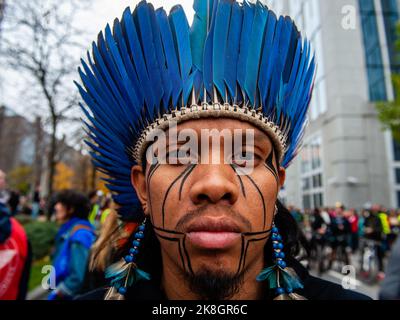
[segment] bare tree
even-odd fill
[[[4,14],[5,4],[5,0],[0,0],[0,24],[1,24]]]
[[[29,88],[25,88],[27,97],[35,97],[25,101],[27,113],[36,116],[40,115],[49,128],[51,136],[47,157],[49,171],[47,185],[48,196],[52,195],[57,151],[57,136],[60,122],[73,117],[71,115],[78,106],[79,97],[71,79],[76,78],[76,70],[83,47],[80,43],[85,33],[75,27],[77,15],[81,9],[88,9],[88,2],[80,0],[41,0],[39,1],[8,1],[4,18],[0,51],[2,62],[6,66],[26,77]]]

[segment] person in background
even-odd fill
[[[322,210],[321,208],[320,214],[323,219],[325,223],[325,224],[329,226],[331,222],[329,212],[328,214],[329,209],[327,208],[323,208]]]
[[[400,233],[400,221],[397,214],[396,210],[392,209],[391,211],[390,209],[388,216],[388,220],[390,228],[390,232],[387,236],[388,245],[390,251],[392,247],[397,238]]]
[[[288,208],[290,212],[293,217],[297,222],[300,225],[303,221],[303,216],[300,211],[300,210],[292,206],[289,206]]]
[[[100,230],[100,221],[99,223],[101,212],[101,203],[103,192],[100,190],[95,190],[89,193],[90,206],[89,221],[93,226],[94,226],[96,230]]]
[[[356,211],[353,207],[352,209],[345,211],[344,214],[350,224],[350,239],[349,243],[353,253],[358,249],[359,238],[358,237],[358,216]]]
[[[381,280],[384,278],[384,265],[383,267],[384,250],[383,243],[384,239],[384,235],[382,223],[382,219],[379,216],[379,206],[373,205],[370,210],[365,211],[363,231],[363,235],[365,239],[374,241],[377,243],[376,248],[378,263],[378,267],[379,271],[378,275],[378,279]]]
[[[6,177],[3,171],[0,170],[0,300],[24,300],[26,296],[32,258],[32,251],[25,232],[21,225],[12,217],[9,209],[6,204],[7,198],[4,196],[6,183]]]
[[[40,207],[40,187],[38,186],[36,186],[34,193],[33,191],[32,206],[32,218],[36,220],[39,215]]]
[[[20,195],[18,191],[11,191],[10,194],[9,201],[8,199],[8,204],[10,208],[11,212],[11,215],[14,216],[18,213],[18,208],[20,200]]]
[[[385,278],[382,282],[380,290],[379,297],[382,300],[400,300],[400,236],[393,246],[390,258],[389,258],[385,274]]]
[[[101,209],[100,219],[100,223],[101,227],[103,226],[107,218],[112,211],[113,207],[113,202],[111,197],[107,197],[109,198],[106,198],[103,205]]]
[[[85,285],[85,292],[107,285],[109,283],[105,278],[106,267],[115,262],[112,257],[121,250],[120,248],[124,246],[129,240],[131,233],[135,230],[138,225],[137,223],[133,223],[123,222],[118,219],[118,215],[115,210],[110,208],[108,213],[105,217],[104,221],[101,227],[100,233],[98,238],[91,248],[91,254],[88,271],[87,278]]]
[[[336,260],[338,250],[342,250],[345,265],[348,265],[350,261],[346,248],[347,248],[349,236],[351,232],[351,227],[349,222],[346,218],[344,214],[345,207],[341,203],[337,203],[333,216],[332,216],[330,228],[331,230],[332,239],[331,243],[332,251],[330,259],[330,266],[332,265],[334,260]]]
[[[86,271],[90,254],[90,249],[95,239],[94,229],[87,219],[89,214],[90,206],[88,198],[81,194],[71,190],[66,190],[57,195],[55,207],[55,215],[56,219],[61,225],[56,237],[56,244],[55,251],[53,255],[53,263],[56,273],[56,289],[50,293],[47,300],[56,300],[71,299],[80,293],[84,283]]]

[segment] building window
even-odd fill
[[[371,101],[383,101],[387,100],[384,72],[382,58],[381,49],[378,30],[374,0],[358,0],[359,5],[363,35],[364,49],[365,52],[369,91],[369,97]]]
[[[317,208],[321,208],[323,205],[323,194],[321,193],[317,193],[313,195],[314,207]]]
[[[394,161],[400,161],[400,143],[393,139],[393,147]]]
[[[397,27],[399,19],[397,0],[381,0],[381,4],[384,21],[385,27],[386,39],[389,49],[389,55],[391,67],[391,71],[394,73],[400,73],[400,65],[396,48],[396,41],[398,37],[397,34]]]
[[[399,185],[400,185],[400,168],[396,168],[395,171],[395,175],[396,181],[395,183]]]
[[[400,190],[398,191],[397,192],[397,207],[400,208]]]
[[[306,195],[304,196],[303,197],[303,207],[306,209],[311,209],[311,199],[310,195]]]
[[[321,138],[317,136],[311,139],[306,142],[300,155],[301,161],[302,192],[303,206],[306,209],[312,209],[318,207],[322,207],[324,204],[323,185],[322,162],[321,158],[322,156],[321,148],[322,142]]]

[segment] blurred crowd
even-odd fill
[[[112,197],[99,190],[95,190],[86,195],[70,190],[65,190],[56,194],[50,199],[41,198],[40,189],[36,188],[29,199],[14,192],[7,190],[5,173],[0,171],[0,300],[25,299],[32,260],[32,249],[24,229],[15,217],[25,215],[37,221],[45,221],[49,219],[57,222],[59,226],[51,256],[52,264],[55,274],[55,286],[50,286],[47,300],[72,299],[83,293],[106,284],[104,273],[112,258],[122,243],[128,241],[137,224],[123,223],[118,219]],[[337,269],[340,273],[343,266],[350,265],[356,266],[358,275],[365,281],[376,282],[381,285],[380,299],[400,299],[400,215],[400,210],[391,210],[379,205],[366,205],[359,210],[348,208],[337,202],[334,208],[318,208],[302,211],[292,206],[287,207],[303,231],[302,243],[304,254],[303,259],[310,269],[321,274],[332,269]]]
[[[357,276],[369,284],[381,284],[381,298],[400,298],[400,236],[400,210],[386,208],[378,204],[365,204],[361,209],[347,208],[338,201],[334,207],[318,208],[302,211],[293,207],[288,208],[293,216],[301,227],[305,235],[304,246],[306,250],[305,257],[308,262],[308,266],[320,275],[329,270],[335,270],[343,273],[343,267],[350,265],[356,268]],[[393,273],[397,274],[395,279],[391,278]]]
[[[95,247],[95,241],[102,239],[100,233],[107,223],[113,225],[117,221],[111,197],[98,190],[94,190],[87,195],[71,190],[64,190],[55,194],[49,199],[41,198],[40,189],[36,188],[31,197],[21,196],[16,192],[7,189],[5,172],[0,171],[0,300],[6,300],[25,299],[27,295],[27,288],[32,261],[32,250],[30,242],[22,225],[18,220],[24,217],[41,222],[48,220],[56,222],[59,227],[54,240],[54,246],[51,253],[51,259],[55,277],[55,288],[50,282],[48,286],[52,289],[47,298],[48,300],[65,299],[71,299],[79,294],[104,284],[104,280],[99,277],[103,282],[97,284],[96,272],[88,272],[88,266]],[[98,267],[93,263],[94,268]]]

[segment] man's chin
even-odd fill
[[[223,300],[232,298],[236,294],[238,293],[243,281],[243,274],[239,274],[232,272],[228,272],[220,266],[217,268],[210,268],[209,266],[200,268],[192,274],[186,274],[186,280],[189,284],[192,291],[198,295],[199,299],[210,300]]]

